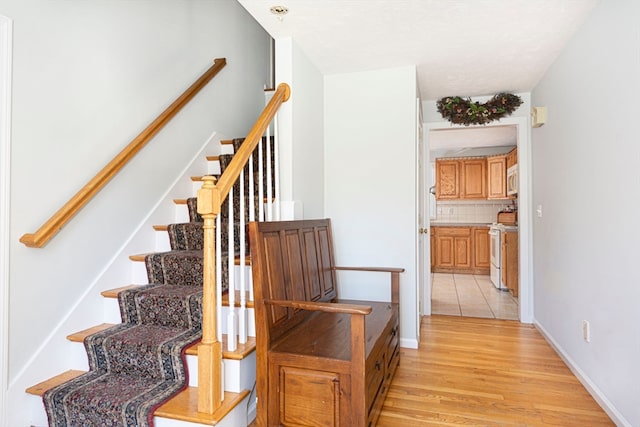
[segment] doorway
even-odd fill
[[[531,227],[530,202],[531,193],[530,188],[530,134],[527,117],[510,117],[501,120],[499,124],[482,126],[471,126],[464,128],[455,128],[472,130],[476,128],[486,129],[493,126],[512,127],[515,132],[516,138],[515,143],[518,148],[519,187],[518,202],[518,231],[519,237],[517,246],[519,255],[518,264],[518,272],[519,292],[517,302],[513,301],[517,307],[517,318],[524,323],[531,323],[533,319],[530,258]],[[442,131],[454,129],[451,125],[447,122],[425,123],[425,151],[431,151],[431,141],[435,131]],[[423,279],[424,287],[423,314],[427,315],[432,313],[431,300],[434,286],[428,279]],[[480,293],[483,285],[486,289],[489,279],[484,277],[478,278],[462,275],[458,278],[461,287],[468,286],[477,286]],[[431,185],[430,174],[425,174],[426,178],[419,183],[419,191],[423,194],[429,194],[429,189]],[[430,262],[424,262],[430,268],[425,268],[425,274],[431,275]],[[456,275],[444,278],[455,282]],[[434,197],[427,197],[428,202],[433,203]],[[464,147],[459,147],[461,156]],[[423,249],[421,256],[428,252]],[[438,277],[434,275],[434,280],[438,281]],[[423,224],[431,222],[426,220]]]

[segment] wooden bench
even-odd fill
[[[402,268],[359,268],[335,267],[334,262],[330,219],[250,223],[249,229],[255,300],[257,368],[257,426],[332,426],[365,427],[374,425],[379,415],[393,375],[399,362],[399,278]],[[337,270],[388,272],[391,278],[391,302],[338,300],[336,274]]]

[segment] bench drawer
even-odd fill
[[[367,399],[366,401],[368,414],[374,407],[375,401],[378,394],[383,385],[386,371],[386,355],[385,351],[380,351],[374,359],[371,367],[367,372],[367,378],[366,387]]]

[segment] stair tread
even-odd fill
[[[245,344],[238,343],[236,351],[231,351],[223,350],[223,358],[234,360],[242,360],[254,351],[256,346],[255,337],[248,337]],[[87,336],[94,333],[99,332],[115,325],[110,323],[103,323],[74,333],[67,336],[70,341],[75,342],[82,343]],[[186,354],[191,355],[197,355],[197,348],[201,341],[199,340],[186,348]],[[223,349],[227,347],[227,334],[223,335],[222,344]]]
[[[69,370],[39,383],[26,389],[25,391],[30,394],[38,396],[41,396],[48,390],[71,379],[75,378],[85,373],[85,371],[77,370]]]
[[[230,139],[226,140],[221,140],[220,143],[222,145],[233,145],[233,139]]]
[[[136,254],[130,255],[129,258],[132,261],[140,262],[144,262],[145,261],[145,257],[154,252],[149,252],[151,253]]]
[[[154,412],[154,416],[179,420],[207,425],[216,425],[244,399],[249,393],[248,389],[238,393],[228,392],[224,392],[224,399],[221,406],[211,414],[202,413],[197,411],[197,394],[198,390],[197,387],[188,387],[163,404]]]
[[[119,292],[130,289],[141,285],[128,285],[117,288],[106,290],[101,292],[101,296],[108,298],[117,298]],[[249,291],[245,291],[246,295],[246,308],[254,308],[254,301],[249,300]],[[229,302],[228,293],[223,294],[222,303],[223,306],[228,306]],[[238,307],[240,306],[240,291],[236,290],[235,306]]]
[[[250,301],[249,298],[249,291],[245,291],[245,295],[246,305],[247,308],[254,308],[254,301]],[[241,291],[236,289],[235,294],[235,307],[240,307],[240,303]],[[228,307],[229,305],[229,297],[228,293],[226,293],[222,295],[222,305]]]
[[[209,155],[211,156],[206,156],[206,160],[209,161],[219,161],[220,157],[219,155]]]
[[[156,231],[168,231],[168,225],[164,224],[165,225],[153,225],[153,229]]]
[[[74,333],[67,336],[67,339],[73,342],[84,342],[84,338],[89,335],[102,331],[116,325],[111,323],[103,323]]]
[[[223,350],[223,359],[238,360],[242,360],[254,351],[256,347],[255,337],[247,337],[247,342],[243,344],[239,342],[235,351],[231,351],[225,350],[227,347],[227,335],[223,334],[222,342],[221,342]],[[197,348],[201,341],[197,341],[191,345],[186,348],[185,353],[188,355],[197,355]]]
[[[124,290],[130,289],[141,285],[128,285],[120,287],[103,291],[101,293],[102,296],[108,298],[116,298],[118,297],[118,293]]]
[[[197,411],[197,387],[188,387],[163,404],[154,412],[154,416],[198,423],[208,425],[215,425],[221,420],[245,398],[249,393],[248,389],[238,393],[228,392],[224,392],[224,399],[221,406],[212,414],[201,413]],[[69,370],[39,383],[26,389],[27,393],[41,397],[46,391],[67,381],[77,377],[85,373],[87,371],[75,370]]]
[[[173,199],[174,204],[182,205],[183,204],[187,204],[187,199]]]

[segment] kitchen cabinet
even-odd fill
[[[487,199],[487,175],[486,171],[487,163],[486,157],[481,159],[461,160],[461,178],[460,199]]]
[[[457,160],[450,160],[436,159],[436,199],[442,200],[451,199],[460,199],[460,162]]]
[[[488,177],[487,190],[487,199],[507,199],[506,187],[507,155],[498,155],[496,156],[491,156],[487,158],[487,173]]]
[[[445,268],[470,269],[472,265],[471,250],[471,232],[469,227],[437,227],[436,231],[435,240],[436,247],[435,248],[435,266]]]
[[[466,273],[471,274],[488,274],[490,267],[490,253],[488,227],[454,226],[434,226],[432,230],[431,242],[432,272]]]
[[[506,167],[507,169],[517,164],[517,147],[516,147],[510,151],[506,156]]]
[[[518,231],[506,231],[501,234],[501,254],[502,252],[501,267],[502,281],[514,297],[518,297],[518,291],[519,287],[518,278]]]
[[[481,228],[473,228],[473,242],[474,256],[473,256],[475,272],[477,274],[485,273],[489,274],[491,262],[490,257],[490,242],[489,229],[484,227]]]
[[[430,227],[430,263],[432,270],[435,263],[435,234],[434,227]]]
[[[436,159],[436,199],[441,200],[472,199],[487,199],[487,187],[486,158],[468,158],[466,159]]]

